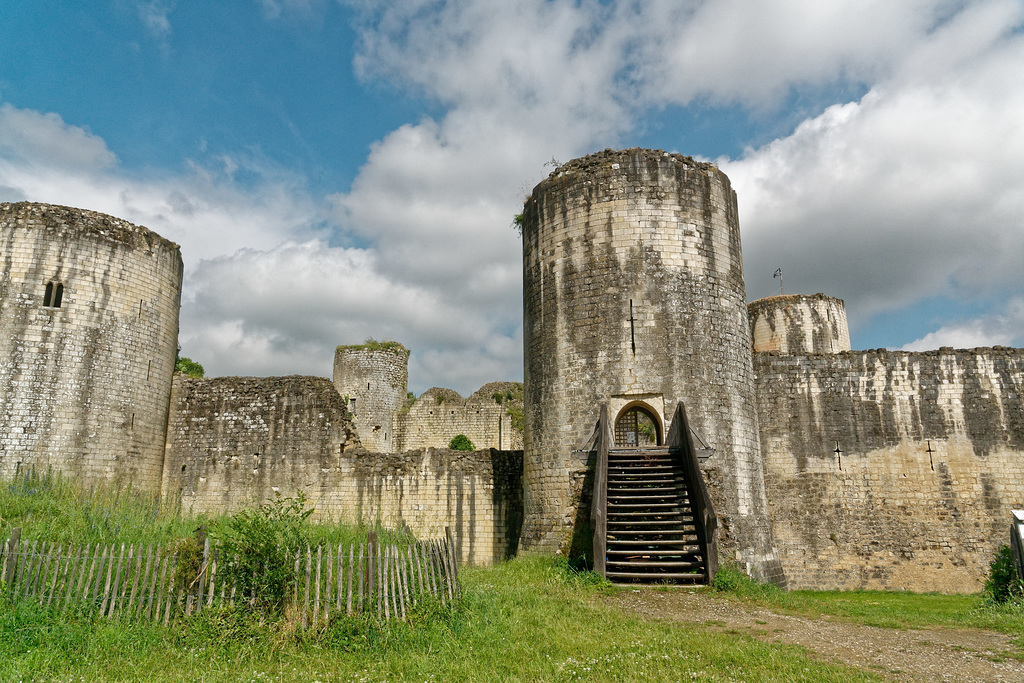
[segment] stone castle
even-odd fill
[[[996,548],[1004,542],[1010,508],[1024,506],[1024,350],[1003,348],[914,352],[851,350],[843,301],[822,294],[778,296],[746,304],[736,198],[727,177],[714,166],[656,150],[600,152],[559,166],[527,197],[523,217],[525,391],[515,383],[491,383],[465,399],[449,389],[432,389],[414,401],[406,393],[408,350],[393,341],[337,348],[332,381],[314,377],[192,379],[173,375],[182,271],[178,247],[142,227],[89,211],[33,203],[1,204],[0,349],[0,476],[10,476],[27,467],[52,468],[89,482],[110,481],[153,492],[190,510],[217,512],[302,490],[325,517],[405,526],[426,536],[451,525],[463,561],[485,564],[521,552],[567,552],[582,534],[594,494],[594,454],[588,440],[603,409],[614,425],[614,441],[636,440],[640,424],[650,445],[666,443],[680,404],[707,457],[698,467],[717,512],[719,553],[753,575],[794,588],[897,588],[951,592],[976,592]],[[447,451],[448,440],[460,432],[476,443],[477,451]]]

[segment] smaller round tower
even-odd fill
[[[333,375],[334,386],[340,395],[346,399],[348,409],[353,415],[353,422],[362,444],[368,450],[374,452],[393,452],[395,448],[395,436],[394,431],[396,414],[405,404],[407,396],[408,359],[410,351],[401,344],[393,341],[376,341],[372,339],[361,345],[338,346],[336,350]]]
[[[748,310],[754,352],[775,351],[791,354],[828,354],[851,350],[851,346],[844,301],[819,293],[812,295],[795,294],[768,297],[749,303]]]

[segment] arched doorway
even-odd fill
[[[616,446],[621,448],[654,447],[662,445],[662,437],[660,423],[654,412],[643,404],[631,404],[622,410],[616,420],[614,434]]]

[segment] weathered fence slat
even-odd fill
[[[338,547],[338,568],[335,572],[335,579],[338,584],[338,595],[334,603],[334,614],[341,614],[341,602],[343,594],[343,590],[345,586],[343,568],[345,565],[345,551],[339,542]],[[348,567],[350,571],[353,566],[350,565]]]
[[[209,580],[207,592],[207,601],[206,608],[212,608],[216,589],[219,549],[215,546],[209,550]]]
[[[52,604],[55,596],[58,590],[58,586],[62,587],[64,582],[66,582],[66,577],[72,554],[72,545],[68,544],[67,557],[63,557],[63,547],[58,547],[58,564],[53,575],[53,582],[47,600],[48,605]]]
[[[365,578],[364,545],[360,542],[358,560],[358,611],[362,614],[364,606],[364,582]]]
[[[44,599],[46,590],[46,582],[49,577],[49,571],[54,558],[54,551],[55,543],[44,543],[44,558],[42,563],[40,576],[33,591],[33,596],[38,598],[38,602],[42,603]]]
[[[356,572],[355,570],[354,555],[354,544],[350,544],[349,553],[349,567],[347,589],[346,611],[346,615],[352,615],[353,599],[353,577]]]
[[[158,543],[154,552],[152,573],[150,577],[150,588],[148,592],[148,596],[145,615],[147,619],[155,619],[159,605],[159,591],[162,590],[163,582],[157,583],[160,574],[161,566],[165,564],[162,557],[162,544]]]
[[[15,585],[20,579],[23,589],[23,596],[28,594],[28,589],[31,576],[31,571],[35,556],[37,541],[32,541],[30,546],[26,540],[24,553],[25,557],[24,561],[20,563],[22,565],[12,584]]]
[[[316,561],[315,586],[315,599],[313,607],[312,622],[314,626],[318,623],[319,618],[321,591],[321,578],[322,556],[322,546],[317,546]]]
[[[158,544],[72,544],[20,539],[20,530],[14,530],[0,545],[0,573],[10,577],[6,583],[16,596],[66,608],[73,602],[93,606],[103,618],[138,617],[167,625],[172,621],[233,601],[238,587],[222,576],[219,547],[200,533],[202,553],[198,562]],[[384,619],[406,619],[427,594],[444,603],[454,600],[459,591],[456,552],[450,529],[446,529],[445,537],[415,542],[403,548],[395,543],[381,542],[376,530],[368,534],[368,543],[350,544],[346,558],[344,544],[309,546],[295,550],[290,600],[303,628],[316,628],[331,621],[334,615],[362,613]],[[249,604],[256,604],[259,576],[247,582]]]

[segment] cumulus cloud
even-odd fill
[[[351,186],[325,198],[311,195],[303,178],[251,154],[195,160],[185,172],[142,178],[124,173],[102,140],[52,114],[0,107],[0,198],[29,198],[94,208],[146,225],[181,243],[189,271],[182,318],[182,344],[216,374],[329,373],[333,346],[372,337],[396,339],[412,347],[411,374],[418,391],[436,383],[469,393],[488,380],[521,377],[521,246],[509,224],[552,157],[562,160],[632,141],[652,111],[699,102],[771,112],[795,92],[827,93],[836,84],[859,84],[857,101],[828,102],[786,136],[721,163],[739,192],[749,295],[770,295],[774,268],[783,266],[790,291],[823,291],[846,299],[851,322],[928,297],[1012,296],[1023,290],[1021,225],[1024,147],[1021,6],[1016,0],[854,0],[751,3],[738,0],[653,0],[644,3],[585,0],[352,1],[359,40],[352,68],[366,81],[383,81],[436,103],[435,114],[394,130],[374,144]],[[268,19],[321,8],[318,0],[260,0],[258,7]],[[946,326],[975,327],[997,340],[1001,313],[980,314],[979,319]]]
[[[944,346],[956,348],[967,348],[997,346],[1024,346],[1024,298],[1014,298],[1000,311],[976,318],[945,325],[902,347],[904,351],[920,351],[936,349]]]
[[[340,343],[359,343],[369,337],[400,340],[415,350],[410,362],[414,389],[421,391],[433,385],[452,385],[465,394],[494,379],[514,376],[523,345],[516,329],[519,270],[480,251],[473,260],[441,239],[428,247],[429,239],[418,243],[426,257],[449,271],[441,286],[423,286],[412,273],[399,277],[390,261],[401,251],[402,233],[374,238],[384,244],[397,243],[392,249],[332,246],[331,205],[310,195],[301,177],[250,154],[191,161],[184,173],[147,177],[126,173],[101,139],[52,115],[2,105],[0,113],[0,201],[30,200],[77,206],[115,215],[145,226],[180,244],[186,268],[180,337],[183,353],[203,363],[212,375],[332,374],[333,348]],[[505,246],[515,252],[520,247],[503,211]],[[411,211],[406,229],[424,218]],[[454,216],[438,216],[440,224]]]
[[[1019,191],[1024,184],[1024,135],[1019,124],[1024,116],[1024,96],[1017,66],[1024,61],[1024,38],[1018,30],[1022,11],[1018,4],[995,2],[970,8],[931,33],[859,101],[833,105],[820,115],[801,124],[793,134],[747,153],[737,161],[721,160],[739,195],[749,296],[756,297],[772,293],[771,273],[781,265],[795,291],[823,291],[845,298],[852,323],[863,321],[873,313],[902,308],[929,296],[977,297],[1024,289],[1024,276],[1018,264],[1024,259],[1024,195]]]
[[[789,284],[802,291],[826,291],[846,298],[852,322],[935,295],[970,296],[1009,286],[1021,288],[1021,241],[1022,117],[1020,3],[1009,0],[958,3],[945,0],[750,3],[735,1],[614,3],[527,0],[518,3],[422,2],[364,3],[356,70],[366,78],[383,78],[448,105],[445,116],[402,127],[376,144],[350,191],[335,198],[339,222],[355,233],[380,236],[379,247],[396,273],[425,286],[442,287],[450,259],[518,272],[518,259],[497,231],[522,197],[508,195],[508,187],[526,188],[541,177],[540,163],[554,155],[563,160],[629,139],[650,109],[700,100],[770,110],[795,89],[841,83],[866,83],[867,94],[858,101],[836,103],[799,125],[793,133],[735,159],[719,160],[739,191],[750,296],[771,294],[775,267],[784,266]],[[451,246],[442,253],[432,249],[437,241]]]
[[[41,173],[49,169],[61,172],[79,169],[107,169],[115,163],[116,157],[107,147],[104,141],[83,128],[69,125],[57,114],[15,108],[9,104],[0,104],[0,155],[12,162]]]

